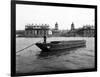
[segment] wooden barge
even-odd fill
[[[74,40],[70,41],[53,41],[49,43],[36,43],[36,45],[43,51],[47,51],[45,52],[50,51],[60,51],[74,48],[81,47],[85,47],[86,45],[86,41],[84,40]]]

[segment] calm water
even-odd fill
[[[36,72],[53,71],[70,70],[74,70],[81,69],[90,68],[94,68],[94,56],[95,52],[94,45],[94,39],[93,37],[87,38],[89,37],[81,37],[83,38],[79,37],[51,37],[47,39],[48,42],[56,40],[79,40],[83,39],[86,40],[86,47],[84,48],[79,48],[72,50],[71,49],[69,54],[67,53],[68,51],[53,53],[47,56],[40,55],[41,51],[36,45],[34,45],[31,47],[27,49],[22,51],[23,52],[16,53],[16,69],[17,73],[30,73],[30,72],[34,73]],[[39,41],[42,41],[42,38],[16,38],[16,52],[33,43],[35,43]]]

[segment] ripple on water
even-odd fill
[[[73,69],[73,70],[88,68],[94,68],[94,53],[95,55],[94,46],[94,39],[92,38],[85,38],[87,42],[87,44],[86,48],[80,48],[73,50],[61,52],[60,51],[58,52],[46,53],[40,52],[40,49],[38,47],[34,46],[24,51],[17,54],[16,59],[16,67],[18,72],[23,73],[27,73],[31,71],[32,72],[40,72],[47,71],[45,72],[49,71],[64,70],[69,70]],[[34,41],[35,42],[35,39],[37,40],[36,41],[40,40],[40,39],[33,38],[34,39],[17,39],[17,43],[16,47],[18,51],[20,47],[21,48],[22,48],[30,44]],[[74,39],[72,38],[62,38],[64,41],[64,39],[67,40]],[[53,40],[56,38],[53,38],[49,40]],[[83,39],[81,38],[75,38],[78,39]],[[61,38],[57,39],[60,40],[60,39]]]

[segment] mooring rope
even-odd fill
[[[30,45],[16,52],[17,53],[18,53],[34,45],[36,44],[34,43]],[[38,41],[39,42],[42,40]]]

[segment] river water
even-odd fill
[[[28,73],[32,72],[30,73],[43,72],[54,71],[71,70],[86,69],[90,68],[94,68],[95,64],[94,62],[95,58],[95,47],[94,49],[95,43],[93,42],[95,42],[93,37],[51,37],[47,39],[48,42],[53,41],[64,40],[68,41],[69,40],[86,40],[86,47],[82,48],[78,48],[73,50],[61,52],[51,53],[53,54],[49,53],[48,52],[45,56],[42,52],[41,54],[41,49],[40,49],[35,45],[34,45],[31,47],[20,52],[16,53],[16,72],[19,73]],[[28,46],[32,44],[43,40],[42,38],[16,38],[16,52],[23,48]],[[42,56],[40,55],[43,54]]]

